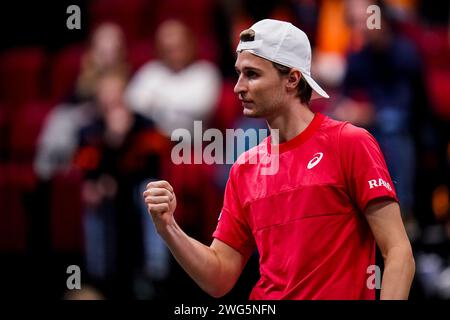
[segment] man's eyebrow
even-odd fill
[[[248,71],[261,72],[262,70],[258,68],[254,67],[244,67],[242,71]],[[236,66],[235,65],[235,69],[238,73],[239,72],[239,68]]]

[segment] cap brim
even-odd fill
[[[307,75],[302,73],[302,75],[313,90],[313,93],[311,99],[324,98],[329,98],[329,96],[311,77]]]

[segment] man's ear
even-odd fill
[[[291,69],[291,70],[288,75],[286,85],[288,90],[298,90],[296,89],[300,81],[302,76],[301,72],[295,69]]]

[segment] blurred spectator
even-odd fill
[[[69,169],[72,157],[77,145],[77,133],[80,128],[88,124],[95,115],[96,111],[91,103],[85,103],[77,105],[65,103],[55,107],[47,117],[44,124],[43,129],[38,139],[37,150],[34,162],[34,169],[40,179],[45,180],[49,180],[59,171]]]
[[[112,71],[100,76],[97,81],[96,101],[100,115],[90,124],[80,130],[79,148],[74,159],[74,164],[85,172],[85,179],[82,192],[86,211],[84,220],[86,265],[89,275],[96,281],[117,281],[120,296],[133,296],[133,280],[142,267],[143,251],[142,232],[141,228],[142,214],[140,202],[136,201],[136,192],[140,192],[141,183],[146,180],[160,178],[161,158],[168,149],[168,140],[157,132],[150,121],[132,112],[125,104],[123,97],[127,77],[120,73]],[[145,214],[147,220],[149,215]]]
[[[220,93],[221,83],[221,78],[216,66],[206,61],[196,60],[196,40],[187,27],[177,20],[168,20],[161,24],[156,33],[156,48],[160,60],[150,61],[139,69],[127,89],[126,97],[131,109],[153,120],[165,135],[170,137],[174,129],[184,128],[193,131],[193,120],[200,120],[207,121],[213,112]]]
[[[94,94],[97,80],[105,70],[116,70],[125,74],[131,70],[127,60],[126,48],[124,35],[122,30],[118,25],[111,23],[103,23],[96,28],[92,35],[89,48],[82,57],[81,66],[81,70],[77,80],[73,100],[78,101],[92,100]]]
[[[385,155],[399,198],[403,216],[409,219],[414,218],[411,214],[414,202],[413,192],[415,179],[415,147],[412,134],[414,112],[427,108],[423,98],[418,96],[423,89],[420,85],[422,81],[421,61],[413,44],[397,32],[390,18],[388,8],[381,6],[381,29],[368,29],[366,22],[368,15],[366,11],[367,6],[371,4],[367,0],[363,3],[358,1],[359,5],[348,12],[348,18],[353,28],[361,31],[363,47],[348,56],[348,64],[343,86],[343,98],[334,111],[334,115],[337,119],[348,120],[357,125],[365,127],[371,131],[377,139]],[[419,108],[414,107],[417,103],[422,104]]]
[[[365,44],[367,27],[366,22],[369,16],[367,12],[367,8],[374,3],[369,1],[349,0],[323,0],[320,9],[317,30],[317,45],[314,52],[315,58],[315,62],[313,66],[313,70],[321,81],[327,86],[333,88],[338,88],[342,83],[345,74],[347,61],[346,62],[347,55],[361,50]]]
[[[39,138],[34,167],[37,174],[41,179],[48,180],[57,172],[68,167],[77,143],[76,136],[78,130],[92,120],[96,112],[92,102],[98,79],[104,73],[109,70],[115,70],[124,74],[128,73],[129,67],[127,62],[123,35],[119,26],[109,23],[105,23],[98,26],[92,35],[90,46],[83,56],[81,70],[72,96],[69,100],[58,105],[54,108],[47,118]]]
[[[344,75],[346,63],[345,59],[347,54],[350,50],[352,44],[356,45],[357,41],[351,41],[351,31],[345,20],[346,5],[345,0],[324,0],[320,7],[318,20],[316,46],[314,52],[314,63],[312,66],[314,72],[324,85],[331,87],[336,87],[340,85]]]
[[[167,20],[158,27],[155,37],[155,45],[159,59],[149,62],[139,69],[127,88],[126,99],[132,110],[154,121],[156,125],[166,137],[170,137],[173,131],[180,128],[189,130],[193,136],[194,121],[199,120],[203,121],[203,129],[208,127],[218,104],[222,87],[222,80],[218,69],[214,64],[197,58],[197,52],[196,39],[190,30],[178,20]],[[189,164],[174,165],[168,158],[168,174],[165,178],[173,182],[174,188],[178,188],[181,205],[177,208],[176,219],[191,235],[206,243],[210,241],[220,205],[220,196],[218,191],[214,188],[212,180],[213,170],[212,166]],[[159,281],[167,276],[160,259],[171,259],[164,244],[156,233],[153,224],[148,219],[143,222],[147,241],[155,244],[146,248],[146,276]],[[169,278],[173,286],[177,286],[184,276],[176,267]],[[186,285],[187,292],[195,292],[191,285]],[[143,210],[147,211],[144,205]]]

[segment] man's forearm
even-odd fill
[[[413,256],[410,250],[400,247],[395,247],[390,250],[384,260],[385,266],[380,297],[381,300],[404,300],[408,298],[415,271],[415,264]]]
[[[194,281],[205,291],[214,297],[218,297],[223,295],[231,289],[241,272],[245,262],[241,253],[221,241],[214,239],[210,247],[204,245],[198,241],[190,237],[179,227],[174,218],[174,212],[176,208],[176,198],[172,186],[164,180],[150,182],[143,193],[144,200],[147,206],[153,222],[158,233],[164,240],[175,258],[178,262]]]
[[[227,285],[223,281],[225,277],[221,277],[221,263],[213,248],[211,248],[188,236],[177,224],[173,224],[164,229],[159,231],[160,235],[165,241],[170,250],[177,261],[194,281],[206,292],[211,295],[216,297],[223,295],[223,287]]]

